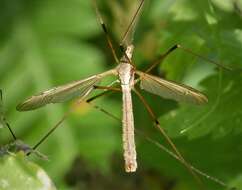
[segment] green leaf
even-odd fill
[[[242,112],[240,108],[242,107],[242,103],[238,97],[242,92],[240,87],[242,84],[242,75],[237,72],[231,73],[222,73],[206,78],[201,84],[203,88],[204,88],[210,102],[206,105],[199,106],[183,105],[178,109],[172,111],[164,116],[161,117],[160,120],[163,125],[168,131],[171,136],[178,136],[185,135],[191,138],[197,138],[209,134],[215,137],[223,137],[231,133],[241,133],[241,124]]]
[[[56,189],[54,185],[49,177],[44,170],[37,165],[27,160],[24,154],[20,152],[17,154],[13,154],[6,156],[0,157],[0,164],[1,168],[0,175],[0,189],[5,190],[11,190],[15,189],[22,190],[30,190],[37,189],[50,190],[54,190]]]

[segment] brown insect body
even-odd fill
[[[121,85],[122,92],[123,106],[122,112],[123,112],[122,122],[123,134],[123,146],[124,152],[125,168],[126,172],[135,172],[137,168],[136,156],[136,152],[134,134],[134,122],[133,111],[132,100],[131,91],[134,85],[134,68],[129,62],[130,59],[131,61],[133,50],[133,45],[131,45],[127,47],[126,51],[127,59],[125,55],[121,58],[120,63],[117,69],[118,74]]]

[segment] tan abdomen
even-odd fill
[[[126,172],[135,172],[137,168],[136,155],[135,143],[134,134],[134,122],[132,104],[131,90],[129,86],[130,85],[120,85],[122,86],[123,98],[123,118],[122,122],[123,124],[123,146],[124,152],[125,168]]]

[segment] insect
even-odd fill
[[[177,156],[185,165],[192,174],[196,177],[191,168],[185,160],[169,137],[160,126],[159,122],[154,113],[144,98],[136,87],[139,82],[140,88],[162,97],[171,99],[200,105],[205,104],[208,100],[206,96],[200,92],[188,86],[171,81],[165,80],[157,76],[149,74],[159,63],[173,51],[178,48],[193,54],[212,63],[216,64],[218,63],[214,62],[194,53],[187,49],[179,45],[175,45],[162,55],[144,72],[137,70],[132,59],[134,48],[130,35],[134,34],[131,32],[136,24],[141,10],[145,1],[142,0],[139,5],[127,29],[122,38],[120,45],[120,49],[123,54],[121,58],[119,59],[113,47],[113,45],[106,26],[94,1],[95,8],[103,30],[115,61],[117,65],[115,68],[99,74],[77,81],[53,88],[31,97],[17,106],[17,110],[22,111],[27,111],[36,109],[51,103],[61,103],[72,99],[79,98],[84,101],[92,91],[96,89],[102,89],[106,91],[122,91],[122,117],[123,139],[123,145],[125,165],[125,172],[135,172],[137,169],[136,152],[134,134],[134,121],[132,101],[131,91],[133,91],[140,99],[143,103],[149,114],[152,118],[156,127],[157,127],[171,146]],[[113,86],[100,86],[98,85],[104,77],[110,76],[111,75],[117,76],[121,87]]]

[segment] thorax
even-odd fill
[[[121,58],[120,63],[117,68],[118,76],[119,74],[119,79],[121,83],[121,85],[129,85],[131,88],[134,84],[134,78],[135,68],[130,64],[129,60],[133,59],[132,58],[133,49],[133,45],[131,45],[127,47],[126,52],[127,57],[125,55]],[[128,56],[128,60],[127,58]]]

